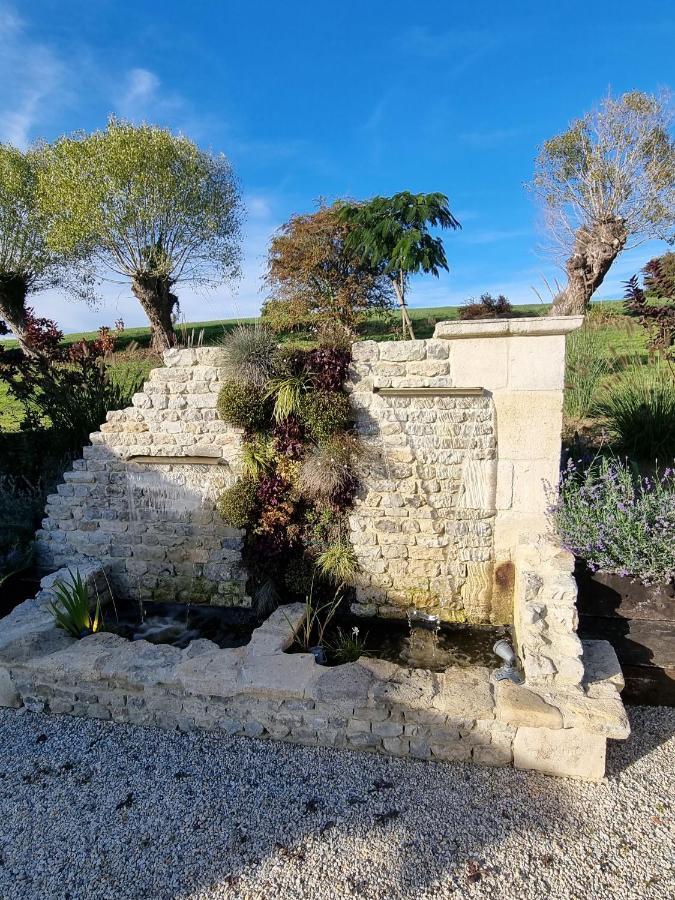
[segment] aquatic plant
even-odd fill
[[[317,600],[314,593],[314,585],[306,596],[302,619],[294,635],[294,643],[300,646],[303,650],[308,651],[315,647],[323,647],[325,643],[325,633],[330,623],[337,613],[343,597],[339,591],[323,602]]]
[[[361,656],[365,655],[366,649],[367,633],[361,637],[359,626],[354,626],[348,631],[344,631],[340,628],[337,629],[335,636],[332,642],[327,642],[326,647],[334,659],[340,664],[357,661]]]
[[[74,572],[69,569],[70,583],[57,581],[52,589],[57,598],[57,602],[50,603],[49,610],[53,616],[57,627],[78,639],[97,632],[101,629],[103,622],[101,614],[100,601],[98,597],[92,614],[89,590],[79,571]]]

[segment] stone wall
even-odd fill
[[[332,669],[319,666],[311,654],[285,652],[304,613],[301,603],[277,611],[256,631],[247,647],[221,650],[208,640],[194,640],[186,650],[123,639],[103,632],[77,641],[57,629],[45,606],[51,598],[50,581],[34,601],[26,601],[0,623],[0,705],[181,730],[204,728],[226,733],[436,760],[456,760],[491,765],[508,765],[594,780],[603,777],[606,739],[627,737],[629,727],[617,692],[622,683],[615,654],[606,642],[585,643],[586,681],[576,692],[547,694],[533,687],[493,682],[486,667],[452,667],[441,673],[407,669],[381,660],[364,658]],[[90,567],[84,574],[92,584],[97,575]],[[65,570],[52,577],[65,577]]]
[[[50,569],[82,559],[102,560],[116,593],[148,600],[207,602],[224,605],[249,605],[245,590],[246,575],[241,566],[242,531],[225,526],[215,508],[217,494],[237,478],[241,434],[218,418],[215,406],[225,371],[221,366],[221,353],[213,347],[193,350],[171,350],[164,354],[165,367],[154,369],[130,408],[110,413],[99,431],[91,436],[91,442],[47,502],[46,517],[36,537],[39,563]],[[169,459],[184,457],[202,460],[201,464],[167,463]],[[133,463],[132,457],[154,457],[160,464]]]
[[[546,486],[557,483],[560,455],[566,333],[580,326],[581,317],[551,317],[492,321],[438,323],[432,340],[379,343],[364,342],[354,345],[354,359],[348,386],[365,448],[361,492],[350,520],[351,538],[361,565],[355,612],[403,617],[414,606],[452,621],[508,623],[513,619],[515,549],[523,544],[537,545],[548,530]]]

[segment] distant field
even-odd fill
[[[622,305],[619,300],[593,304],[588,319],[590,325],[601,334],[602,352],[612,357],[623,357],[628,360],[643,356],[646,352],[644,334],[634,322],[622,314]],[[150,340],[149,327],[127,328],[117,340],[118,353],[113,355],[113,368],[123,376],[124,370],[132,366],[149,371],[156,362],[145,349],[140,349],[137,360],[132,347],[147,348]],[[206,345],[216,345],[225,333],[239,324],[256,322],[254,317],[182,324],[177,329],[180,344],[199,341]],[[438,321],[458,319],[460,307],[455,306],[409,309],[417,338],[430,338]],[[399,320],[396,311],[386,315],[372,315],[362,329],[362,338],[374,340],[391,340]],[[12,431],[19,427],[21,419],[21,408],[8,394],[6,384],[0,380],[0,431]],[[537,304],[514,306],[514,312],[521,316],[542,316],[548,313],[549,305]],[[67,346],[82,339],[93,340],[97,332],[82,332],[65,335],[62,345]],[[17,345],[15,341],[8,340],[1,342],[7,348]],[[295,339],[291,334],[286,339]]]

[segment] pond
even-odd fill
[[[186,648],[192,640],[205,639],[213,641],[221,649],[241,647],[249,643],[253,631],[260,623],[249,610],[176,603],[144,603],[142,609],[136,601],[116,601],[114,606],[108,606],[104,613],[104,630],[133,641],[142,640],[157,644],[166,644],[182,649]]]
[[[494,668],[502,664],[492,648],[497,640],[511,637],[510,629],[504,626],[457,624],[419,623],[383,618],[341,617],[333,620],[326,631],[323,646],[323,665],[337,665],[359,657],[357,643],[361,645],[362,654],[389,661],[408,668],[419,668],[440,672],[451,666],[485,666]],[[288,652],[304,652],[297,642]]]

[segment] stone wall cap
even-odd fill
[[[584,316],[543,316],[535,317],[500,319],[489,319],[469,321],[443,321],[436,324],[433,338],[438,339],[451,339],[486,338],[509,336],[528,336],[563,335],[580,328],[584,320]]]

